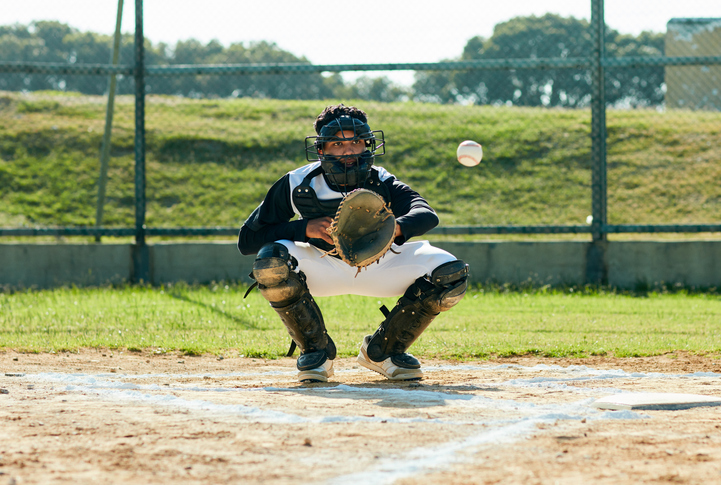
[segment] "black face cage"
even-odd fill
[[[341,138],[334,136],[307,136],[305,139],[305,148],[306,160],[310,162],[322,161],[335,162],[340,162],[341,157],[334,157],[321,155],[319,151],[325,143],[338,140],[344,141],[358,138],[364,140],[367,151],[374,157],[379,157],[385,155],[385,145],[384,134],[382,130],[375,130],[357,134],[349,138]]]

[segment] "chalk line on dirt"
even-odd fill
[[[474,459],[473,451],[484,446],[510,443],[525,439],[539,430],[539,424],[615,419],[636,420],[650,417],[633,411],[602,411],[590,407],[593,397],[566,403],[540,404],[509,399],[495,399],[470,393],[453,393],[423,389],[378,388],[339,384],[327,387],[288,388],[273,386],[250,388],[229,388],[206,386],[164,386],[131,382],[143,379],[196,378],[201,379],[209,375],[215,378],[241,377],[292,376],[296,372],[262,371],[255,373],[154,374],[132,375],[118,374],[49,373],[29,374],[22,378],[27,381],[63,385],[66,392],[91,396],[104,401],[138,403],[194,411],[210,412],[222,416],[233,416],[261,423],[285,424],[314,422],[331,423],[371,422],[440,424],[478,427],[478,431],[467,437],[439,445],[416,448],[398,457],[378,460],[375,465],[362,472],[334,477],[328,483],[391,483],[400,478],[448,468],[457,463]],[[212,393],[301,393],[320,398],[349,398],[368,401],[381,400],[402,402],[418,408],[438,406],[463,408],[472,414],[476,409],[479,416],[490,409],[507,413],[509,417],[502,419],[495,418],[454,420],[440,418],[386,417],[334,414],[316,417],[306,417],[291,413],[242,404],[219,404],[206,399],[194,399],[172,395],[172,391]],[[690,377],[721,377],[719,373],[703,372],[689,374],[631,373],[620,370],[601,370],[580,366],[562,367],[543,365],[531,367],[512,365],[488,366],[460,365],[429,366],[425,372],[506,370],[555,374],[511,379],[492,384],[497,387],[528,388],[545,388],[577,394],[605,394],[626,392],[620,389],[576,387],[573,382],[607,382],[617,379],[666,379]],[[359,369],[342,369],[344,373],[365,372]]]
[[[603,414],[588,407],[593,400],[580,401],[579,405],[565,404],[561,405],[539,404],[509,400],[502,400],[466,394],[453,394],[436,391],[373,388],[361,388],[342,385],[331,387],[323,387],[292,389],[274,387],[242,389],[188,387],[171,389],[154,384],[144,385],[113,381],[102,381],[87,375],[67,375],[56,372],[25,376],[29,381],[64,384],[64,391],[96,396],[100,399],[114,402],[121,401],[173,407],[190,410],[207,411],[226,415],[241,416],[259,422],[276,424],[310,422],[326,423],[333,422],[352,422],[429,423],[490,425],[498,420],[472,421],[447,420],[439,418],[402,418],[332,415],[315,418],[309,418],[290,413],[262,409],[256,406],[220,404],[205,400],[184,398],[167,393],[172,390],[187,392],[300,392],[326,398],[343,398],[352,393],[356,399],[369,400],[379,399],[400,401],[417,407],[440,406],[461,406],[468,409],[481,409],[512,410],[517,413],[557,415],[565,419],[594,419],[596,415]],[[572,408],[576,414],[571,417],[567,414]],[[145,391],[160,391],[150,395]]]

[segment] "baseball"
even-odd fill
[[[462,165],[470,167],[478,165],[481,162],[483,154],[482,146],[478,143],[470,140],[466,140],[459,145],[457,151],[457,159]]]

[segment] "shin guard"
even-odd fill
[[[337,354],[333,340],[328,336],[321,311],[308,290],[303,272],[293,272],[295,264],[286,247],[278,243],[272,243],[263,247],[259,252],[253,267],[253,276],[257,283],[261,294],[279,315],[289,334],[301,351],[297,364],[299,370],[311,369],[320,366],[328,359],[333,360]]]
[[[440,312],[450,309],[462,299],[467,287],[468,265],[462,261],[456,260],[442,265],[435,269],[429,277],[420,277],[409,287],[391,311],[382,306],[385,319],[371,338],[367,348],[368,357],[376,362],[381,362],[390,357],[394,363],[400,367],[413,368],[420,365],[417,360],[405,352],[430,324]]]

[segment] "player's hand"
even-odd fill
[[[394,239],[395,239],[402,236],[402,233],[400,225],[396,222]]]
[[[332,245],[333,245],[333,241],[328,232],[328,231],[333,219],[327,216],[308,220],[306,228],[306,238],[314,238],[321,239]]]

